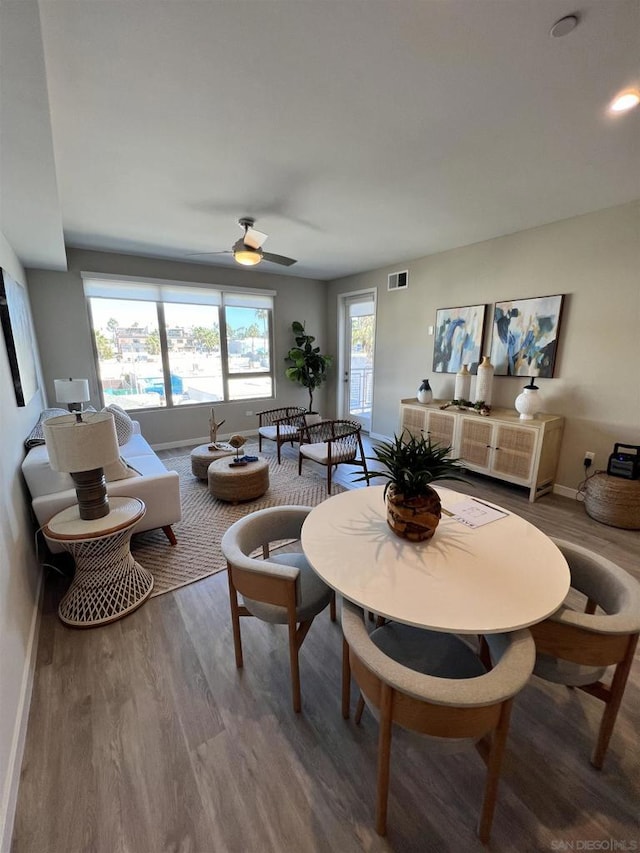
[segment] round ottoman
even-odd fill
[[[209,466],[212,462],[221,458],[233,455],[235,451],[229,444],[228,448],[209,450],[209,445],[204,444],[195,448],[190,454],[192,474],[200,480],[207,480]]]
[[[599,522],[615,527],[634,530],[640,529],[640,480],[631,480],[609,475],[604,472],[597,472],[586,480],[584,505],[588,515]]]
[[[224,501],[234,503],[256,499],[264,494],[269,487],[269,471],[268,460],[259,457],[258,460],[239,467],[229,467],[230,459],[219,459],[210,464],[208,470],[208,486],[210,494],[214,497]]]

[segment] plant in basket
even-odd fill
[[[368,478],[381,477],[387,480],[383,494],[387,504],[387,521],[390,527],[398,536],[414,541],[421,541],[431,538],[434,534],[441,516],[441,503],[438,493],[430,486],[433,482],[446,479],[466,481],[459,460],[448,457],[452,448],[432,443],[429,437],[403,434],[392,441],[382,442],[373,448],[374,457],[367,457],[382,466],[382,470],[368,472]]]

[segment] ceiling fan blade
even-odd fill
[[[184,257],[212,255],[231,254],[231,250],[223,250],[221,251],[210,252],[188,253]]]
[[[298,262],[297,261],[288,257],[271,253],[263,252],[262,254],[263,260],[273,263],[286,266],[290,266]]]
[[[261,247],[264,242],[268,239],[268,235],[253,228],[249,227],[243,239],[244,243],[252,248],[257,249]]]

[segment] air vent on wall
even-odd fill
[[[402,271],[389,274],[388,277],[388,291],[394,291],[408,288],[408,271]]]

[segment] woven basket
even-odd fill
[[[611,476],[603,472],[598,472],[588,479],[585,488],[585,509],[588,515],[598,521],[611,526],[627,529],[640,529],[640,480],[627,480],[623,478]]]

